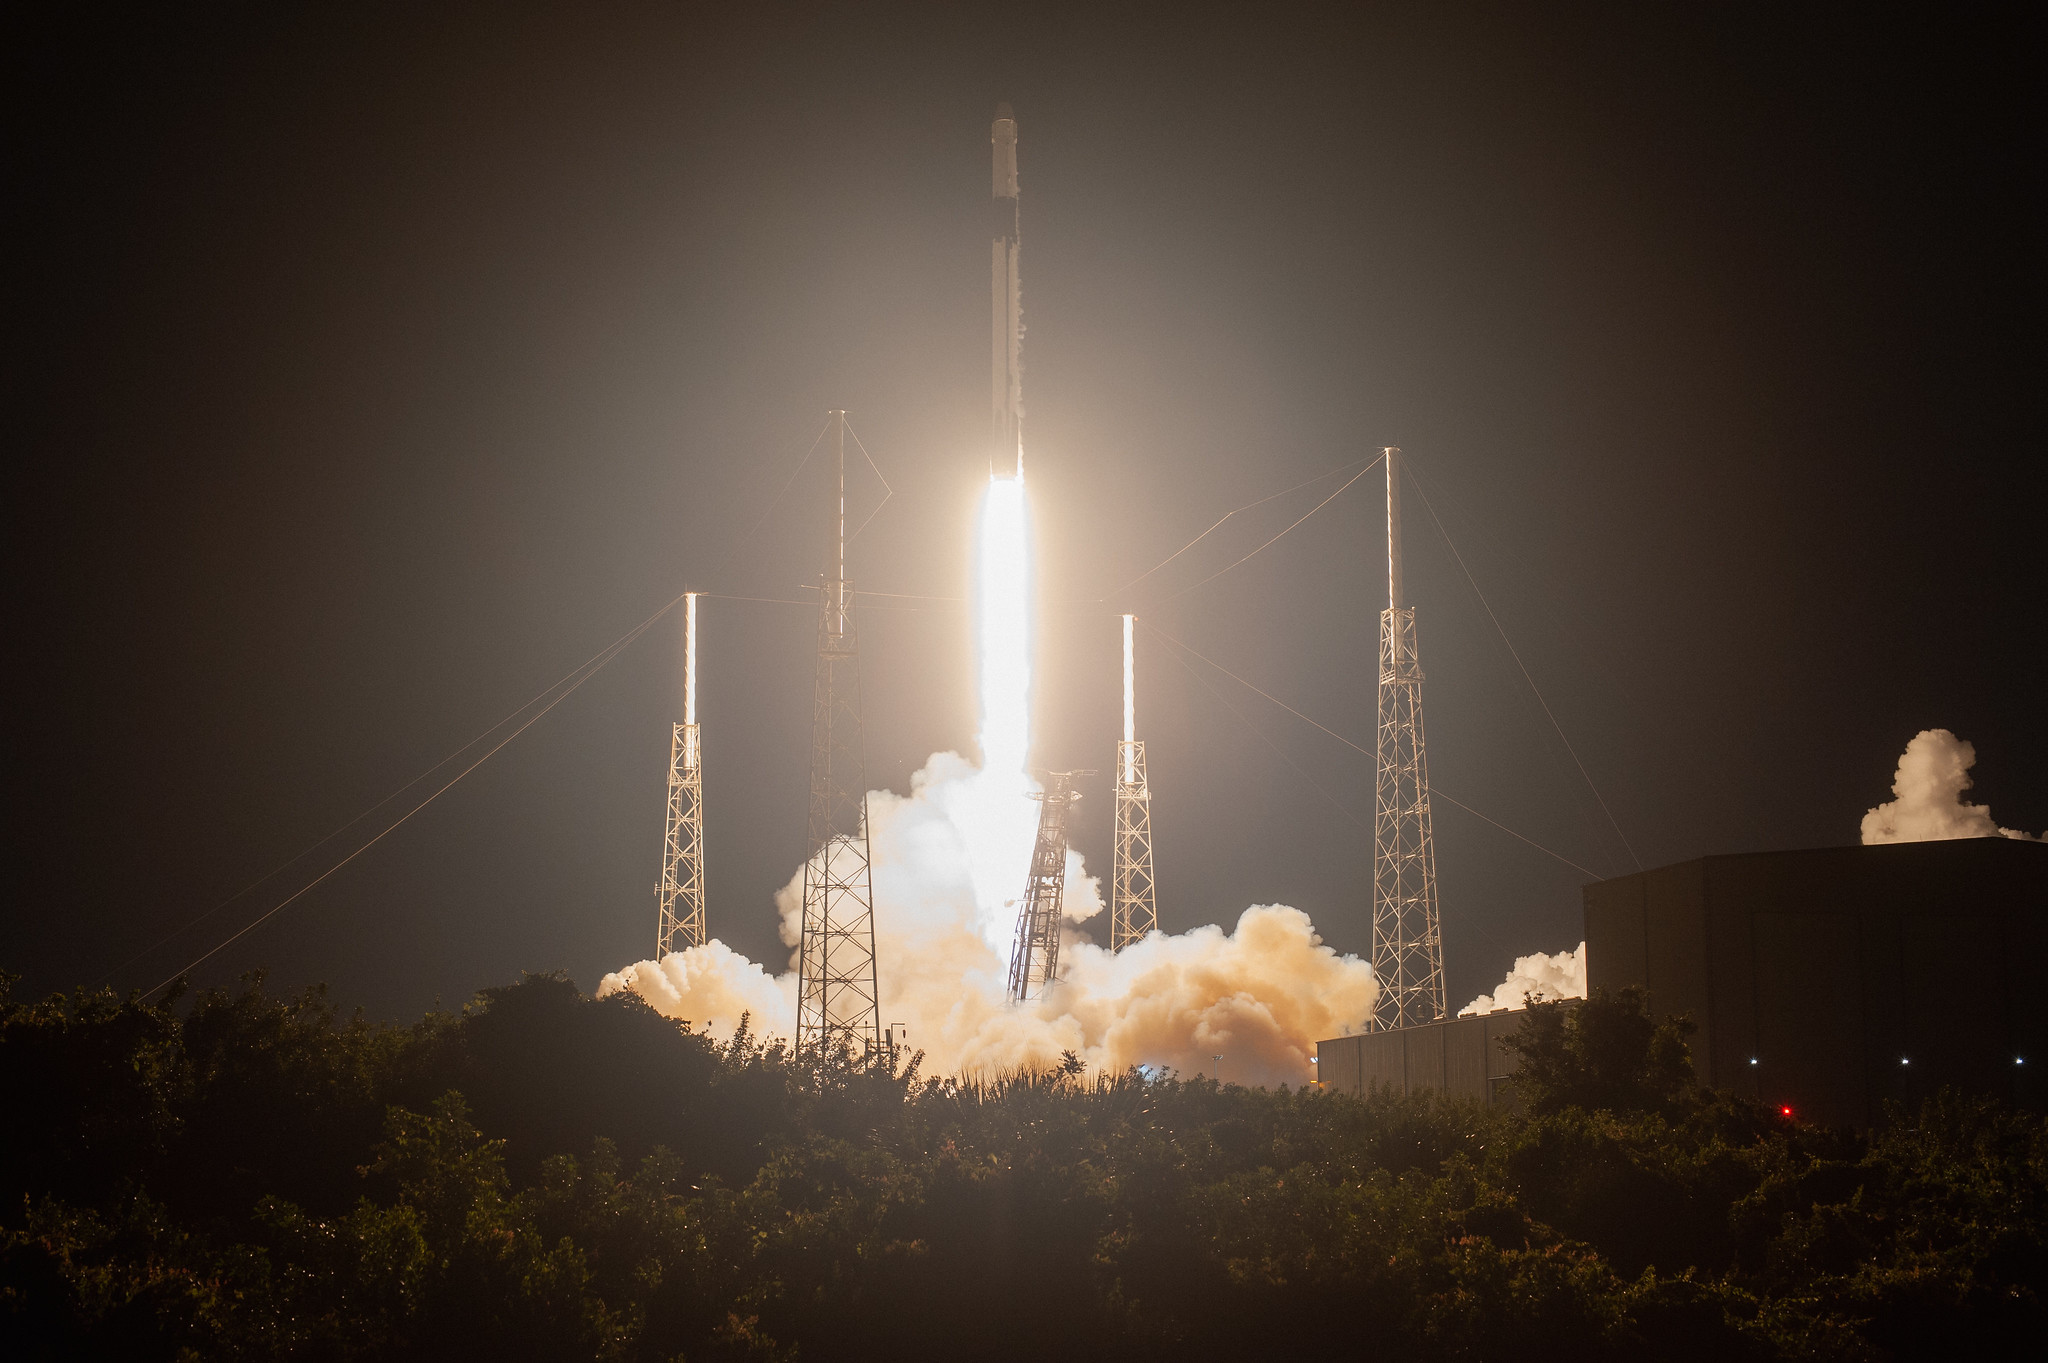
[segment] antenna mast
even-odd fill
[[[662,876],[658,888],[658,935],[654,959],[658,962],[672,953],[703,945],[706,940],[703,810],[700,733],[697,721],[696,617],[698,592],[687,592],[684,620],[684,721],[673,726],[669,773]]]
[[[860,694],[855,632],[849,613],[851,590],[845,574],[845,411],[832,412],[837,495],[835,554],[830,575],[821,575],[810,794],[800,951],[797,1048],[800,1053],[830,1055],[843,1050],[858,1056],[880,1053],[882,1042],[876,981],[871,860],[862,747]]]
[[[1413,608],[1404,605],[1399,509],[1399,448],[1386,447],[1389,607],[1381,613],[1377,705],[1377,777],[1375,794],[1372,965],[1380,990],[1373,1012],[1374,1030],[1387,1030],[1443,1020],[1447,1012],[1421,697],[1422,680]]]
[[[1111,951],[1119,951],[1158,927],[1144,742],[1136,738],[1134,670],[1134,615],[1123,615],[1123,737],[1118,746],[1117,780],[1115,788],[1115,836],[1110,935]]]

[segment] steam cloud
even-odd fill
[[[1865,845],[1902,842],[2000,836],[2033,841],[2028,833],[1995,825],[1988,806],[1965,803],[1960,795],[1973,784],[1967,770],[1977,761],[1974,746],[1945,729],[1924,730],[1909,742],[1899,761],[1892,789],[1895,799],[1868,811],[1861,822],[1861,842]]]
[[[1061,983],[1020,1008],[1007,1000],[1007,957],[1037,813],[1018,776],[980,770],[955,753],[941,753],[914,776],[910,795],[871,792],[869,806],[882,1021],[907,1026],[910,1047],[925,1051],[928,1071],[969,1075],[1054,1066],[1070,1050],[1092,1070],[1117,1071],[1136,1065],[1215,1075],[1237,1083],[1305,1082],[1315,1041],[1357,1028],[1369,1017],[1377,990],[1369,964],[1323,946],[1306,913],[1281,905],[1250,906],[1230,933],[1209,925],[1178,936],[1155,933],[1115,954],[1089,942],[1074,924],[1102,910],[1100,888],[1075,851],[1068,856]],[[599,995],[631,989],[661,1012],[716,1034],[729,1033],[745,1010],[759,1033],[788,1037],[795,1032],[796,959],[777,977],[715,940],[660,961],[642,961],[604,978]],[[802,869],[776,894],[785,945],[799,945]]]
[[[1459,1017],[1525,1008],[1529,999],[1544,1000],[1587,997],[1584,941],[1575,949],[1552,954],[1538,953],[1517,958],[1503,983],[1490,996],[1483,993],[1459,1011]]]

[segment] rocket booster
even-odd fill
[[[992,433],[990,451],[990,478],[1022,477],[1021,356],[1022,323],[1019,266],[1019,218],[1016,150],[1017,125],[1009,104],[999,104],[991,130],[993,171],[992,184]]]

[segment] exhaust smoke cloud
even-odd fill
[[[1550,954],[1540,952],[1517,958],[1503,983],[1490,995],[1481,994],[1458,1012],[1459,1017],[1525,1008],[1530,1000],[1541,1001],[1586,997],[1586,946],[1582,941],[1576,949]]]
[[[1922,731],[1908,743],[1899,760],[1892,789],[1895,799],[1868,810],[1861,822],[1861,841],[1864,845],[1998,836],[2034,841],[2031,834],[1995,825],[1988,806],[1965,803],[1960,796],[1973,784],[1968,772],[1977,759],[1974,746],[1944,728]]]
[[[1075,926],[1104,908],[1099,883],[1070,848],[1066,866],[1062,981],[1025,1005],[1012,1005],[1007,992],[1008,956],[1039,815],[1025,764],[1029,746],[1028,541],[1023,477],[991,479],[982,509],[977,569],[982,765],[950,752],[931,756],[905,796],[882,790],[869,795],[878,979],[883,1024],[903,1026],[933,1072],[970,1075],[1053,1067],[1070,1051],[1092,1071],[1120,1071],[1135,1066],[1215,1075],[1242,1083],[1297,1084],[1309,1080],[1314,1042],[1363,1026],[1377,990],[1369,964],[1324,947],[1306,914],[1281,904],[1249,907],[1230,931],[1210,925],[1174,937],[1157,932],[1115,954],[1093,943]],[[775,976],[715,940],[656,962],[642,961],[604,978],[599,995],[631,989],[663,1013],[727,1035],[745,1012],[762,1035],[793,1036],[797,985],[794,951],[788,969]],[[800,944],[802,873],[800,868],[776,895],[784,944]]]

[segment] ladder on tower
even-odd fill
[[[1059,980],[1059,941],[1068,840],[1067,817],[1070,806],[1081,797],[1071,788],[1074,777],[1088,772],[1049,772],[1045,792],[1030,797],[1042,802],[1038,830],[1019,916],[1010,964],[1008,995],[1014,1004],[1025,1002]]]

